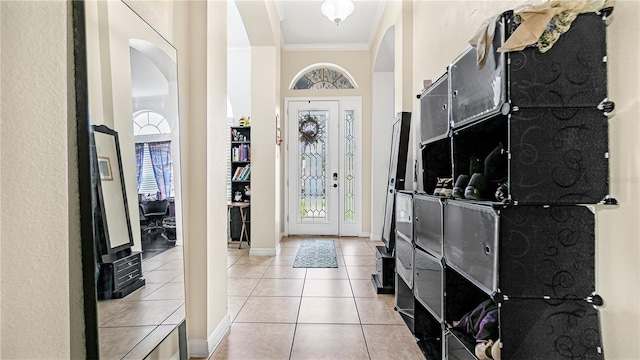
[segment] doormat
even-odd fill
[[[293,266],[295,268],[338,268],[334,240],[303,240],[296,255],[296,256]]]

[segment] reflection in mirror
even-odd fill
[[[117,133],[105,126],[96,126],[94,133],[95,155],[94,159],[97,165],[96,183],[97,188],[98,202],[100,209],[103,231],[98,235],[105,237],[100,243],[102,256],[108,256],[116,253],[120,250],[125,250],[133,245],[133,240],[129,218],[126,195],[124,188],[124,178],[121,171],[121,159]]]
[[[180,176],[180,156],[176,49],[122,1],[85,1],[85,14],[89,108],[90,120],[96,129],[93,134],[95,147],[93,179],[96,200],[94,204],[96,264],[96,274],[83,274],[95,277],[99,301],[97,305],[99,354],[104,359],[141,358],[165,358],[186,357],[184,274]],[[109,239],[105,244],[100,245],[100,239]],[[114,201],[125,205],[112,206]]]

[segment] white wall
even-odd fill
[[[374,72],[372,84],[372,112],[371,137],[372,141],[371,152],[371,173],[374,174],[371,178],[371,225],[371,240],[380,240],[382,235],[382,224],[384,221],[384,217],[389,166],[391,143],[391,132],[393,121],[395,117],[393,106],[394,92],[394,72]]]
[[[600,309],[604,352],[607,359],[640,359],[640,271],[638,260],[640,253],[640,194],[637,190],[640,185],[640,146],[637,139],[640,134],[640,70],[640,2],[634,1],[617,1],[611,24],[608,29],[609,97],[616,102],[616,109],[610,121],[610,192],[621,204],[613,207],[598,207],[596,219],[597,235],[596,290],[605,299],[605,306]],[[436,79],[443,74],[447,65],[464,50],[470,37],[474,34],[482,21],[493,15],[518,5],[523,1],[414,1],[414,23],[413,90],[417,93],[422,87],[422,79]],[[414,103],[414,114],[419,113],[419,102]]]
[[[2,46],[0,89],[1,117],[0,131],[1,147],[0,231],[3,237],[0,245],[2,286],[0,296],[2,344],[0,358],[58,359],[84,358],[84,335],[82,325],[82,286],[80,274],[80,246],[77,192],[77,167],[76,163],[74,97],[72,70],[72,44],[70,40],[70,2],[12,2],[2,1],[0,5],[1,42]]]
[[[640,129],[640,1],[617,1],[607,36],[609,97],[616,103],[616,109],[609,122],[610,176],[610,192],[618,201],[620,205],[612,208],[604,208],[597,212],[596,222],[597,236],[596,288],[605,300],[605,306],[601,311],[601,315],[605,356],[609,359],[640,359],[640,278],[640,194],[637,190],[640,186],[640,145],[638,139]]]
[[[242,117],[251,116],[251,49],[248,47],[244,48],[229,48],[227,60],[228,68],[228,81],[227,85],[228,91],[228,96],[233,110],[234,118],[234,125]]]

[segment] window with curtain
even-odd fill
[[[173,177],[173,166],[171,148],[171,141],[159,141],[155,142],[149,141],[150,142],[136,143],[135,148],[136,154],[137,182],[138,194],[155,196],[159,199],[175,196]],[[148,110],[136,113],[133,119],[133,132],[134,136],[143,135],[153,135],[171,133],[170,125],[164,116],[156,112]]]

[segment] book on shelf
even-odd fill
[[[245,169],[242,167],[237,167],[235,170],[234,174],[232,178],[232,180],[239,180],[239,179],[241,172]]]
[[[249,161],[250,159],[250,150],[249,145],[243,144],[239,146],[237,146],[232,148],[232,161]]]
[[[237,180],[243,181],[246,180],[248,175],[250,171],[250,165],[246,165],[242,170],[239,175]]]
[[[243,180],[244,181],[249,179],[250,171],[250,167],[248,164],[245,168],[245,170],[241,176],[241,180]]]

